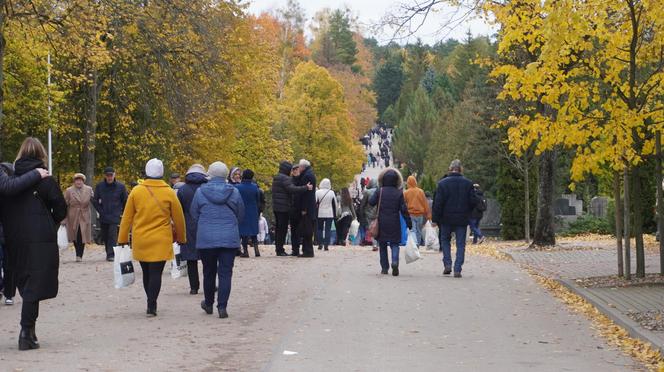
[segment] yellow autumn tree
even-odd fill
[[[305,62],[297,66],[293,76],[286,87],[283,105],[283,124],[282,133],[291,140],[293,151],[296,158],[305,158],[311,161],[319,179],[329,178],[336,187],[343,187],[351,182],[355,174],[360,171],[364,156],[362,148],[353,136],[352,126],[348,106],[345,101],[343,87],[329,73],[326,69],[311,62]]]

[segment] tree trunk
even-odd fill
[[[98,74],[96,70],[91,72],[89,78],[90,80],[87,85],[86,98],[86,114],[83,153],[83,168],[87,179],[87,183],[92,186],[94,183],[95,157],[96,136],[97,124],[98,83]]]
[[[4,9],[0,9],[0,159],[3,159],[3,153],[4,145],[2,142],[3,135],[2,135],[4,116],[3,107],[4,109],[4,59],[6,48],[6,40],[4,36],[5,18]]]
[[[551,246],[555,245],[554,215],[553,205],[555,172],[556,154],[555,150],[550,150],[542,153],[540,157],[539,179],[538,186],[538,206],[536,220],[535,231],[532,244],[536,246]]]
[[[624,172],[623,176],[624,190],[624,211],[623,215],[624,221],[624,261],[625,271],[624,275],[625,279],[630,280],[631,278],[631,256],[630,247],[631,243],[630,238],[631,234],[630,227],[630,210],[631,206],[630,199],[630,191],[629,166],[626,166]]]
[[[615,203],[615,231],[617,252],[618,274],[620,277],[624,276],[623,249],[622,236],[623,238],[623,215],[621,193],[621,184],[620,173],[616,172],[614,174],[613,190]]]
[[[524,222],[525,232],[525,240],[526,244],[530,244],[530,197],[529,199],[530,194],[529,165],[530,165],[528,161],[524,161],[524,174],[525,178],[524,191],[525,206],[524,211],[525,218]]]
[[[664,231],[664,212],[663,191],[662,161],[661,146],[661,132],[657,130],[655,137],[656,145],[656,188],[657,222],[659,237],[660,267],[660,275],[664,276],[664,240],[662,235]]]
[[[636,258],[636,278],[645,278],[645,259],[643,235],[643,221],[642,198],[642,190],[641,167],[636,167],[632,173],[633,186],[632,193],[633,219],[634,224],[633,229],[635,238]]]

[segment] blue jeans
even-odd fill
[[[483,237],[483,235],[479,227],[479,224],[480,220],[478,219],[470,219],[469,221],[469,225],[471,230],[473,234],[473,244],[477,243],[477,241]]]
[[[418,245],[423,245],[422,230],[422,228],[425,222],[425,217],[423,216],[411,216],[412,226],[414,232],[416,236]]]
[[[453,231],[456,238],[456,258],[454,264],[454,272],[460,273],[462,270],[462,266],[464,262],[467,225],[458,226],[446,225],[440,225],[439,239],[443,253],[443,263],[445,267],[452,267],[451,248],[451,235]]]
[[[219,283],[217,297],[218,308],[225,309],[227,306],[231,291],[231,284],[235,257],[237,249],[221,248],[215,248],[211,249],[199,249],[199,254],[203,264],[203,275],[204,281],[203,286],[206,305],[210,306],[214,304],[216,279],[218,277]]]
[[[390,266],[389,264],[387,251],[388,243],[391,248],[392,258],[392,265],[398,265],[399,261],[399,253],[400,249],[399,242],[394,243],[385,241],[379,241],[380,262],[382,270],[388,270]]]
[[[317,229],[317,237],[319,246],[329,246],[330,244],[331,230],[332,224],[334,220],[333,218],[318,218]]]

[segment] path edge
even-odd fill
[[[573,281],[565,279],[554,279],[558,282],[572,292],[578,295],[590,303],[601,312],[627,331],[630,336],[645,342],[648,342],[654,348],[664,354],[664,345],[658,342],[658,338],[648,330],[643,329],[640,325],[630,318],[605,304],[589,291],[576,285]]]

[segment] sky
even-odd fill
[[[363,27],[365,36],[373,36],[382,44],[391,40],[394,32],[386,29],[381,33],[374,33],[371,26],[377,24],[385,14],[395,10],[399,2],[411,2],[415,0],[357,0],[353,1],[343,0],[299,0],[301,6],[305,9],[308,20],[312,19],[315,13],[319,10],[327,7],[333,9],[349,7]],[[486,23],[480,19],[476,19],[463,22],[451,29],[448,28],[441,30],[441,25],[455,16],[456,9],[446,8],[429,16],[423,25],[414,36],[409,39],[396,40],[402,44],[409,41],[413,42],[419,37],[424,43],[433,44],[439,41],[451,38],[463,40],[469,29],[474,36],[483,35],[492,35],[495,31]],[[285,6],[288,0],[244,0],[249,3],[249,11],[255,14],[280,8]]]

